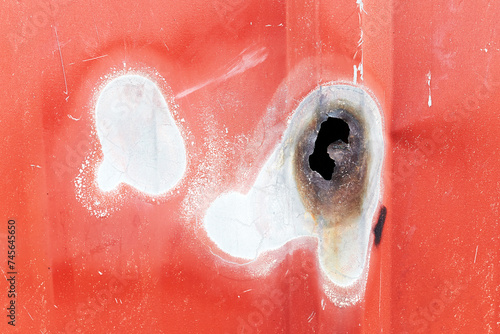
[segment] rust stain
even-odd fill
[[[349,217],[358,216],[361,212],[363,200],[367,187],[367,171],[369,158],[365,142],[366,134],[366,127],[361,120],[361,111],[356,109],[345,100],[337,100],[316,108],[315,115],[300,136],[294,158],[294,174],[298,187],[299,193],[307,210],[312,213],[316,221],[323,228],[332,227],[343,222],[350,221]],[[347,148],[337,148],[333,145],[329,145],[329,155],[341,158],[334,161],[336,165],[331,180],[325,180],[318,172],[311,170],[308,157],[313,153],[316,139],[318,135],[321,124],[326,121],[329,117],[341,119],[347,123],[350,131]],[[344,152],[335,154],[335,150]]]

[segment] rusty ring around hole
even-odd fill
[[[294,157],[294,174],[303,203],[308,211],[312,213],[318,223],[322,226],[332,226],[349,220],[348,217],[360,216],[363,201],[367,188],[367,176],[369,156],[365,141],[368,136],[366,124],[362,116],[363,108],[345,99],[338,98],[334,100],[327,100],[321,99],[313,111],[314,115],[299,135]],[[317,172],[311,169],[308,157],[312,155],[321,126],[328,118],[335,118],[343,120],[349,126],[348,147],[349,151],[347,161],[343,161],[342,171],[334,170],[331,180],[326,180]]]
[[[291,128],[294,145],[291,152],[292,162],[291,170],[300,199],[306,211],[314,218],[313,231],[320,238],[319,253],[320,263],[326,274],[336,286],[350,287],[366,273],[366,263],[373,220],[378,207],[382,192],[382,169],[384,158],[384,146],[383,123],[381,108],[372,94],[364,89],[350,84],[339,83],[319,87],[306,96],[296,111]],[[350,158],[354,158],[341,175],[333,175],[331,182],[323,179],[321,175],[311,170],[307,159],[313,150],[317,136],[322,124],[329,117],[337,117],[347,122],[349,126],[349,143],[356,147]]]

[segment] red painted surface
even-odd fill
[[[15,328],[7,325],[7,316],[2,315],[1,332],[38,333],[82,332],[89,333],[363,333],[499,332],[500,166],[498,138],[500,126],[500,42],[497,32],[500,6],[489,1],[365,1],[360,25],[359,8],[354,1],[194,1],[164,2],[55,0],[50,2],[10,2],[1,4],[0,97],[2,138],[0,169],[3,183],[0,191],[2,272],[6,275],[8,219],[16,220],[17,315]],[[214,245],[198,227],[196,219],[186,214],[186,203],[194,186],[200,182],[224,184],[220,189],[247,189],[284,131],[287,120],[303,97],[318,85],[333,81],[353,81],[353,66],[364,62],[364,78],[357,83],[374,92],[384,112],[387,147],[383,202],[389,210],[380,246],[372,249],[365,302],[341,309],[328,300],[319,283],[314,239],[293,241],[275,253],[290,252],[269,274],[253,277],[246,266],[231,266],[212,254]],[[97,88],[105,82],[105,76],[130,67],[154,78],[164,92],[175,95],[224,74],[245,50],[256,50],[264,47],[267,57],[263,63],[223,81],[216,81],[176,100],[176,119],[188,143],[188,171],[178,188],[170,196],[154,201],[127,186],[120,188],[119,197],[99,193],[89,180],[89,191],[105,206],[116,208],[107,218],[97,218],[76,198],[74,181],[91,149],[99,146],[93,127],[93,105]],[[8,285],[2,279],[0,297],[6,315]],[[201,211],[219,194],[207,193],[205,202],[192,204]],[[224,151],[217,136],[228,129]],[[428,72],[433,105],[428,106]],[[202,169],[207,164],[216,161],[216,168]],[[276,106],[274,113],[267,113],[268,106]],[[363,43],[358,45],[362,28]]]

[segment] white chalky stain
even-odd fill
[[[126,183],[145,193],[156,195],[166,193],[178,183],[182,178],[186,169],[186,153],[184,141],[178,128],[175,123],[165,99],[156,84],[147,78],[137,75],[123,75],[113,80],[105,86],[98,99],[96,107],[96,116],[97,132],[102,148],[104,159],[98,170],[97,177],[97,184],[102,191],[110,191],[114,189],[121,183]]]

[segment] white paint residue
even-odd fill
[[[384,153],[381,116],[376,104],[370,96],[361,89],[346,85],[324,86],[313,92],[301,103],[291,121],[282,139],[259,173],[255,182],[248,193],[229,192],[221,195],[213,202],[205,213],[204,226],[208,235],[218,246],[223,251],[235,257],[252,260],[267,251],[279,248],[289,241],[301,236],[317,237],[322,243],[323,237],[322,230],[316,226],[312,215],[305,208],[298,190],[294,173],[293,156],[302,133],[315,114],[320,100],[332,100],[345,99],[351,101],[362,111],[366,122],[372,125],[368,130],[367,146],[371,159],[368,169],[369,179],[366,195],[362,207],[362,212],[357,222],[338,229],[338,249],[328,254],[335,267],[325,268],[329,278],[339,286],[349,286],[359,278],[365,270],[372,220],[378,205],[381,191],[380,178]],[[320,252],[325,248],[320,246]]]
[[[490,43],[486,43],[488,44],[484,46],[486,47],[480,49],[480,51],[482,51],[486,53],[490,52],[491,51],[500,51],[500,49],[495,47],[494,43],[493,45],[491,44],[495,42],[488,42]]]
[[[26,308],[26,307],[23,306],[23,308],[24,308],[31,319],[32,320],[34,320],[30,313],[29,312]]]
[[[357,84],[358,72],[360,75],[360,79],[363,80],[363,65],[362,60],[358,66],[354,65],[353,66],[354,72],[353,79],[353,83],[356,84]]]
[[[286,158],[287,167],[283,169],[280,152],[275,151],[262,170],[250,192],[246,195],[235,192],[224,194],[218,198],[212,204],[206,213],[204,221],[208,236],[217,243],[222,250],[234,256],[246,259],[254,259],[261,253],[281,246],[291,239],[303,235],[310,235],[311,231],[307,229],[304,219],[312,226],[312,216],[308,217],[295,187],[293,187],[294,182],[290,157]]]
[[[87,180],[92,179],[95,174],[94,164],[92,162],[96,160],[96,151],[94,148],[89,155],[85,159],[74,182],[76,194],[76,197],[85,208],[96,217],[103,218],[108,216],[112,213],[117,210],[118,205],[122,200],[122,194],[118,194],[112,198],[115,205],[111,205],[102,193],[93,191],[87,181]],[[96,202],[96,198],[100,198],[100,202]]]
[[[220,131],[220,127],[215,119],[213,110],[207,107],[207,110],[200,110],[200,113],[204,115],[204,129],[205,131],[199,139],[198,145],[194,146],[194,142],[190,142],[193,147],[191,152],[193,160],[201,161],[202,162],[193,167],[195,176],[187,190],[187,194],[183,201],[184,217],[193,217],[202,207],[205,208],[211,203],[209,194],[213,194],[217,186],[224,182],[220,171],[224,169],[226,162],[226,156],[231,148],[225,133]],[[214,177],[209,177],[209,175],[214,175]]]
[[[232,77],[242,73],[251,68],[252,68],[265,61],[268,55],[268,53],[265,47],[258,48],[250,47],[243,50],[239,55],[228,67],[224,72],[225,73],[215,78],[206,81],[193,87],[183,91],[175,96],[177,98],[181,98],[186,96],[208,85],[213,83],[222,82]]]
[[[366,14],[366,11],[364,9],[364,5],[362,0],[356,0],[356,3],[359,8],[360,12],[365,12]]]
[[[96,106],[96,122],[97,134],[102,147],[104,159],[97,172],[97,182],[100,189],[104,191],[109,191],[115,189],[119,183],[126,183],[143,192],[149,194],[158,195],[166,192],[175,186],[182,178],[186,169],[186,152],[184,141],[178,128],[175,123],[165,99],[156,84],[144,77],[137,75],[123,75],[113,80],[105,86],[98,99]]]
[[[354,65],[354,74],[353,83],[357,85],[357,81],[358,73],[359,71],[361,81],[363,81],[363,66],[364,56],[363,52],[364,32],[362,26],[362,15],[363,11],[366,15],[366,11],[364,9],[364,5],[362,0],[356,0],[356,3],[359,9],[358,18],[359,18],[360,34],[360,38],[359,38],[357,47],[358,49],[355,54],[353,58],[356,58],[359,50],[361,53],[361,58],[360,62],[358,66]]]
[[[75,121],[79,121],[81,119],[81,115],[79,118],[76,118],[68,114],[67,116],[69,116],[67,117]]]
[[[427,82],[429,95],[428,96],[428,107],[431,107],[432,105],[431,88],[431,72],[430,70],[427,74]]]

